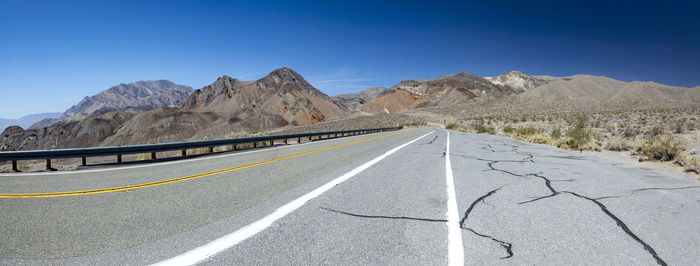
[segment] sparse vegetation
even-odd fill
[[[634,144],[630,141],[624,138],[618,137],[614,137],[612,138],[606,142],[605,148],[606,150],[615,151],[628,151],[632,149]]]
[[[648,139],[644,140],[641,144],[635,147],[635,153],[641,155],[646,156],[651,159],[659,160],[664,161],[670,161],[675,159],[679,154],[685,150],[682,144],[678,139],[673,136],[669,135],[658,135]]]
[[[526,126],[528,127],[521,127],[516,130],[516,135],[521,136],[528,136],[540,133],[538,129],[531,126]]]
[[[697,174],[700,174],[700,159],[694,156],[689,155],[685,154],[681,154],[676,158],[675,163],[681,166],[687,172],[693,172]]]
[[[588,119],[589,118],[582,114],[575,114],[573,117],[573,126],[567,130],[567,135],[572,141],[568,144],[570,148],[575,149],[582,151],[585,144],[589,142],[592,137],[590,128],[587,125]]]
[[[445,128],[449,130],[453,130],[457,128],[459,126],[455,123],[450,123],[446,125]]]
[[[477,133],[484,134],[482,133],[491,134],[495,134],[496,132],[495,128],[494,127],[490,127],[483,124],[476,124],[478,125],[474,125],[473,128]]]
[[[559,139],[561,136],[561,129],[557,127],[558,128],[553,129],[550,135],[552,138],[553,139]]]
[[[503,129],[503,132],[506,134],[511,134],[513,133],[515,129],[510,125],[506,125]]]

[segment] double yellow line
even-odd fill
[[[43,198],[81,195],[98,194],[112,192],[126,191],[150,187],[179,182],[230,172],[242,169],[266,164],[303,155],[364,142],[401,134],[412,132],[417,130],[413,130],[409,131],[404,131],[381,136],[362,140],[315,149],[299,153],[279,157],[267,160],[248,164],[220,170],[193,175],[140,184],[116,187],[87,190],[59,192],[39,193],[12,193],[0,194],[0,198]]]

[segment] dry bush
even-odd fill
[[[510,125],[507,125],[502,129],[503,133],[507,134],[511,134],[513,133],[515,129]]]
[[[541,133],[537,133],[535,134],[524,136],[519,136],[518,139],[529,142],[533,143],[544,144],[550,144],[552,143],[552,139],[547,135]]]
[[[516,130],[516,135],[521,136],[528,136],[538,134],[540,133],[540,130],[534,127],[530,126],[526,127],[521,127]]]
[[[604,148],[607,150],[614,151],[627,151],[632,149],[633,147],[633,143],[627,139],[618,137],[613,137],[607,141]]]
[[[676,158],[675,163],[683,167],[686,172],[693,172],[697,174],[700,174],[700,160],[696,157],[689,155],[685,154],[681,154]]]
[[[445,128],[449,130],[452,130],[457,128],[459,126],[455,123],[450,123],[446,125]]]
[[[488,134],[492,134],[492,135],[496,133],[496,129],[493,127],[487,126],[483,124],[476,124],[472,126],[472,127],[476,133],[480,133],[481,134],[485,133]]]
[[[573,149],[578,149],[582,151],[584,147],[584,144],[586,144],[592,139],[592,135],[591,130],[587,125],[588,117],[582,114],[575,114],[572,119],[573,123],[573,126],[567,130],[567,136],[572,140],[571,143],[566,143]]]
[[[685,150],[681,141],[671,135],[658,135],[643,141],[635,148],[635,154],[647,156],[652,159],[664,161],[669,161],[675,159],[679,154]]]
[[[561,129],[557,127],[558,128],[553,129],[550,135],[552,138],[553,139],[557,139],[561,138],[562,134],[561,133]]]

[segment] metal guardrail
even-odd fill
[[[86,158],[88,157],[109,156],[116,155],[118,164],[122,162],[122,155],[127,154],[134,154],[151,153],[151,159],[156,159],[156,152],[180,150],[182,156],[187,156],[187,149],[205,148],[209,148],[209,152],[213,152],[214,147],[232,145],[232,150],[236,150],[238,144],[252,144],[253,149],[257,147],[257,143],[264,142],[273,145],[275,141],[281,140],[286,144],[289,139],[295,139],[299,144],[304,137],[311,141],[315,138],[322,139],[322,137],[331,138],[380,132],[398,130],[402,127],[391,127],[389,128],[361,129],[357,130],[336,131],[305,133],[277,135],[224,139],[180,142],[119,146],[45,150],[17,151],[0,152],[0,161],[12,161],[12,167],[14,171],[18,171],[17,166],[17,160],[25,160],[46,159],[46,166],[47,170],[54,170],[51,166],[51,159],[62,158],[82,158],[82,165],[87,165]]]

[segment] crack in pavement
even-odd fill
[[[433,144],[436,140],[438,137],[438,135],[435,135],[434,139],[433,139],[426,143],[418,144],[421,145],[426,145]]]
[[[351,213],[333,209],[322,207],[318,207],[321,209],[332,212],[351,216],[355,217],[375,219],[384,219],[407,220],[421,221],[430,222],[447,222],[447,220],[443,219],[436,219],[420,218],[401,216],[390,216],[368,215]]]
[[[493,164],[503,161],[493,160],[487,160],[479,158],[474,158],[478,160],[486,161],[491,170],[498,171],[521,177],[526,177],[533,176],[541,179],[545,181],[545,185],[551,193],[548,195],[536,198],[535,199],[517,203],[520,205],[537,201],[542,199],[554,197],[563,193],[569,194],[579,198],[593,202],[610,218],[616,222],[617,226],[621,228],[623,232],[643,246],[643,247],[649,254],[653,256],[657,263],[664,266],[668,264],[664,260],[660,258],[656,251],[648,244],[631,231],[627,225],[607,208],[608,207],[599,201],[600,198],[596,199],[588,197],[569,191],[557,191],[551,184],[551,180],[544,176],[542,172],[531,174],[517,174],[504,169],[500,169],[493,167]],[[498,188],[477,199],[470,207],[465,214],[465,216],[460,225],[465,221],[468,215],[476,204],[480,201],[496,192]],[[632,191],[632,193],[649,190],[672,190],[694,188],[699,186],[693,186],[691,187],[667,188],[643,188]],[[512,146],[512,151],[521,155],[530,156],[522,161],[528,160],[534,163],[534,155],[524,153],[517,151],[517,146]],[[606,199],[610,197],[602,197]]]
[[[643,191],[648,191],[659,190],[663,191],[668,190],[678,190],[687,189],[700,188],[700,186],[688,186],[684,187],[674,187],[664,188],[656,187],[644,188],[632,190],[630,194],[624,195],[619,195],[607,196],[595,198],[597,200],[607,199],[612,198],[620,198],[632,196],[635,193]]]
[[[539,173],[537,174],[527,174],[530,176],[534,176],[544,180],[545,182],[546,187],[550,190],[551,194],[533,199],[528,201],[518,202],[519,205],[536,201],[547,198],[553,197],[559,194],[559,192],[554,189],[551,184],[551,180],[550,180],[546,177],[541,174],[543,173]]]
[[[608,216],[612,219],[616,221],[617,225],[628,235],[639,243],[654,257],[656,261],[659,265],[665,266],[668,264],[662,259],[661,259],[653,248],[641,239],[629,229],[626,224],[622,221],[610,211],[607,208],[604,204],[595,199],[580,195],[576,193],[568,191],[562,191],[562,193],[566,193],[581,198],[588,200],[598,205],[601,210]]]
[[[500,258],[501,259],[507,259],[513,257],[512,244],[485,234],[480,233],[471,228],[466,226],[466,221],[476,205],[480,202],[486,203],[484,200],[488,197],[494,194],[503,187],[499,187],[476,199],[469,207],[465,212],[464,216],[460,222],[460,228],[470,231],[476,235],[484,238],[488,238],[497,243],[505,250],[508,255]]]

